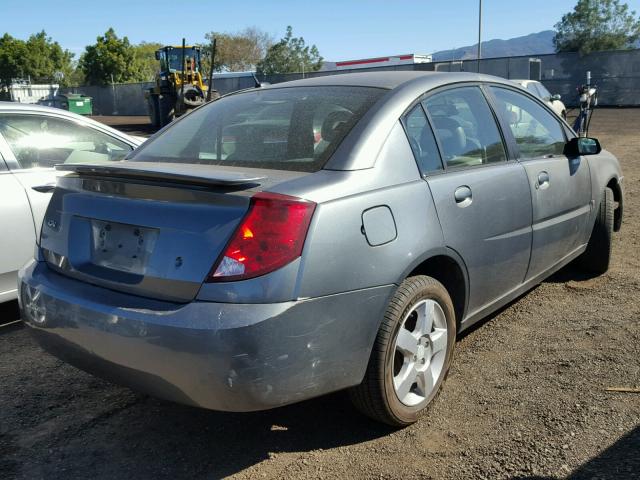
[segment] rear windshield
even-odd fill
[[[363,115],[387,90],[377,88],[342,86],[322,87],[297,87],[257,90],[223,98],[195,111],[169,128],[166,132],[142,147],[128,160],[137,161],[222,165],[313,172],[321,169],[347,134]]]

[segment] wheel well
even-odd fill
[[[423,275],[427,275],[439,281],[444,286],[451,297],[455,311],[457,324],[460,324],[463,316],[466,304],[466,286],[465,277],[459,264],[452,258],[444,255],[440,255],[429,258],[414,269],[408,276]]]
[[[612,178],[606,186],[611,189],[613,193],[615,205],[614,214],[614,231],[619,231],[621,227],[623,210],[623,202],[621,188],[616,178]]]

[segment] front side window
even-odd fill
[[[442,164],[433,133],[421,105],[416,105],[406,116],[404,120],[405,129],[413,152],[420,170],[423,175],[432,171],[442,170]]]
[[[528,159],[562,154],[566,140],[561,126],[553,114],[549,112],[536,102],[517,92],[507,89],[493,86],[490,87],[498,102],[498,107],[505,118],[517,143],[521,159]]]
[[[167,51],[168,67],[169,71],[181,71],[184,69],[182,63],[183,61],[188,70],[193,69],[194,71],[198,71],[198,66],[200,54],[195,48],[184,48],[184,59],[183,56],[183,48],[174,48]]]
[[[539,98],[540,94],[534,83],[527,83],[526,88],[531,94]]]
[[[314,172],[321,169],[347,134],[377,100],[385,93],[385,89],[346,86],[325,87],[297,87],[257,90],[223,98],[195,111],[174,124],[162,135],[146,143],[130,160],[137,161],[219,165]]]
[[[1,114],[0,119],[0,133],[7,142],[21,169],[39,168],[50,168],[57,164],[67,163],[104,162],[120,160],[132,150],[131,146],[113,137],[92,128],[69,121],[44,115],[22,114]]]
[[[478,87],[461,87],[433,95],[426,99],[423,104],[429,115],[447,167],[467,167],[504,161],[506,160],[506,153],[502,139],[492,113],[484,96]]]

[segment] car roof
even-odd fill
[[[511,82],[513,82],[524,85],[531,83],[540,83],[540,82],[536,80],[526,79],[510,79]]]
[[[0,112],[39,113],[44,113],[82,123],[86,125],[105,132],[113,136],[119,137],[132,145],[137,146],[141,144],[144,139],[130,135],[87,117],[76,114],[63,109],[34,104],[23,103],[4,101],[0,101]]]
[[[508,85],[509,81],[503,78],[482,74],[467,72],[438,72],[416,71],[379,71],[377,72],[363,72],[339,74],[334,73],[305,79],[297,80],[271,85],[264,88],[282,88],[298,86],[356,86],[380,88],[393,90],[410,82],[421,82],[427,84],[431,88],[452,83],[481,81],[503,83]]]

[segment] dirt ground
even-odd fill
[[[137,478],[333,478],[478,479],[511,478],[640,479],[640,394],[605,392],[606,387],[640,387],[640,109],[600,110],[594,116],[591,133],[620,158],[625,174],[626,201],[623,230],[615,237],[612,269],[600,278],[586,278],[569,266],[463,336],[457,343],[456,357],[444,390],[428,416],[405,430],[388,429],[359,416],[342,393],[267,412],[247,414],[230,414],[206,411],[157,400],[105,382],[73,368],[41,352],[21,325],[0,328],[0,478]],[[8,304],[0,314],[3,321],[17,318],[15,304]]]
[[[154,133],[157,129],[152,126],[148,116],[91,116],[92,119],[105,124],[122,131],[130,135],[147,137]]]

